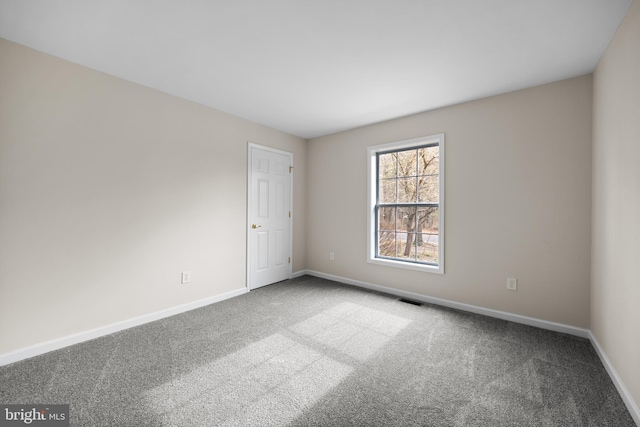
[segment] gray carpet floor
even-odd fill
[[[416,306],[399,301],[396,297],[307,276],[257,289],[245,295],[0,368],[0,403],[70,404],[71,426],[511,426],[636,426],[588,340],[478,315],[430,305]]]

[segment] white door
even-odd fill
[[[249,144],[249,186],[248,243],[249,247],[248,274],[249,290],[291,278],[291,174],[292,154],[251,144]]]

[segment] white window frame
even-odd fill
[[[444,209],[445,187],[445,135],[443,133],[429,136],[371,146],[367,148],[368,160],[368,211],[367,218],[368,252],[367,259],[368,263],[400,268],[440,274],[444,274],[444,257],[445,253],[444,246],[445,241],[444,234],[444,225],[445,213]],[[438,265],[433,265],[376,257],[377,234],[375,214],[377,199],[377,157],[378,153],[412,148],[435,143],[439,146],[439,186],[438,217],[439,234],[438,239]]]

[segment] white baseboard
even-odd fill
[[[115,323],[42,343],[8,353],[0,355],[0,366],[2,366],[76,344],[140,325],[158,320],[188,311],[218,302],[244,294],[248,292],[247,288],[243,288],[233,291],[199,300],[151,313],[127,320]]]
[[[607,356],[594,334],[590,330],[589,334],[589,338],[603,364],[614,384],[631,415],[637,425],[640,426],[640,409],[638,405],[634,400],[613,366]]]
[[[309,274],[307,270],[302,270],[300,271],[294,272],[291,277],[292,279],[296,278]]]
[[[305,270],[304,273],[309,275],[364,288],[424,302],[497,318],[549,330],[568,334],[585,338],[589,338],[590,334],[589,330],[568,325],[496,310],[486,308],[445,299],[438,298],[396,289],[351,279],[310,270]]]

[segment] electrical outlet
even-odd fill
[[[329,258],[332,262],[333,260],[334,262],[335,256],[334,252],[330,252],[329,254]]]
[[[185,284],[190,283],[191,279],[191,275],[190,271],[183,271],[181,275],[181,284]]]
[[[506,287],[508,290],[517,291],[517,279],[515,278],[507,278],[507,285]]]

